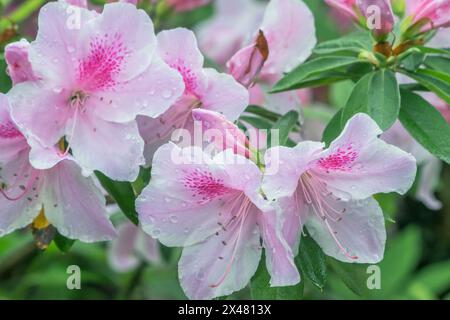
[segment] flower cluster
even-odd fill
[[[30,43],[25,40],[9,44],[5,51],[9,74],[15,86],[7,93],[0,95],[0,236],[30,225],[37,231],[52,225],[62,236],[87,242],[110,240],[117,236],[106,209],[105,191],[100,188],[94,172],[100,172],[115,181],[135,181],[142,166],[151,166],[151,179],[137,199],[136,206],[141,229],[164,245],[184,248],[179,263],[179,280],[188,298],[206,299],[227,295],[246,286],[259,265],[263,250],[272,286],[296,285],[301,279],[294,261],[302,235],[306,230],[328,255],[345,262],[376,263],[383,258],[386,235],[383,213],[372,195],[391,192],[403,194],[412,186],[416,172],[416,160],[412,155],[379,139],[382,130],[367,114],[358,113],[351,118],[340,135],[327,147],[321,142],[301,141],[292,147],[274,146],[265,151],[247,137],[235,123],[252,100],[261,99],[268,108],[283,113],[298,108],[301,92],[295,91],[271,95],[268,88],[308,58],[316,42],[313,16],[305,4],[298,0],[271,0],[263,12],[259,3],[251,3],[253,18],[243,18],[251,27],[226,18],[231,1],[217,1],[222,13],[207,27],[214,37],[200,31],[199,44],[193,32],[183,28],[161,31],[156,36],[151,18],[128,1],[106,4],[101,13],[86,8],[84,2],[76,1],[77,7],[65,1],[47,3],[40,11],[37,38]],[[130,225],[119,227],[121,242],[114,243],[113,250],[122,254],[141,240],[151,261],[159,259],[155,242]],[[216,130],[211,148],[190,143],[181,146],[174,143],[180,132],[195,133],[197,123],[205,130]],[[229,74],[206,67],[199,46],[228,66]],[[168,1],[177,9],[184,10],[208,1]],[[135,257],[126,256],[125,261],[114,261],[118,269],[126,269],[137,265]],[[227,22],[240,29],[247,27],[251,36],[247,42],[233,28],[228,29]],[[231,49],[215,43],[225,34],[233,39]],[[247,10],[240,9],[239,15],[248,15]]]

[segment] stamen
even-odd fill
[[[5,190],[2,188],[0,188],[0,192],[7,200],[11,201],[15,201],[19,200],[29,192],[32,187],[38,176],[38,172],[36,170],[32,170],[32,173],[28,181],[26,186],[24,188],[20,188],[22,189],[22,191],[19,195],[15,196],[11,196],[7,194],[6,190]]]
[[[340,199],[333,196],[326,188],[326,184],[319,179],[315,178],[311,173],[307,172],[302,175],[299,181],[300,186],[307,203],[310,204],[315,213],[325,224],[332,237],[343,254],[350,259],[355,260],[359,257],[350,254],[340,242],[336,235],[337,233],[331,226],[329,221],[338,222],[342,220],[342,216],[345,212],[345,208],[340,211],[335,208],[327,201],[327,197],[331,197],[338,202]],[[296,197],[296,202],[298,202]]]
[[[244,223],[247,217],[247,214],[252,205],[248,198],[245,198],[235,217],[240,217],[241,219],[238,231],[235,238],[232,243],[233,245],[233,252],[231,258],[226,267],[223,275],[219,279],[217,283],[210,285],[211,288],[215,288],[221,285],[229,274],[236,256],[237,251],[241,237]],[[225,241],[223,245],[228,245]]]

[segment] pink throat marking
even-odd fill
[[[117,33],[112,37],[109,37],[107,33],[102,37],[97,37],[92,40],[90,44],[90,54],[84,59],[79,61],[78,70],[78,80],[85,85],[87,90],[112,89],[117,83],[115,79],[115,76],[122,71],[126,58],[129,54],[128,49],[124,46],[121,35]]]
[[[177,70],[181,75],[183,79],[185,86],[185,90],[189,93],[196,95],[196,93],[195,92],[198,86],[197,83],[197,77],[191,69],[186,66],[184,61],[181,59],[176,59],[175,61],[170,64],[170,67]]]
[[[10,120],[8,120],[4,123],[0,123],[0,138],[10,139],[22,136],[21,132],[20,132]]]
[[[322,158],[318,161],[318,165],[322,168],[326,170],[331,170],[350,171],[352,167],[352,163],[356,160],[357,156],[357,152],[353,150],[352,146],[349,146],[345,148],[340,147],[337,151],[324,158]]]
[[[202,201],[213,199],[229,192],[229,188],[225,187],[222,179],[218,179],[212,176],[211,172],[203,171],[196,169],[185,176],[183,180],[183,185],[192,191],[192,197],[201,197]]]

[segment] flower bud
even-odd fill
[[[371,30],[373,34],[376,38],[383,38],[387,35],[392,31],[394,27],[395,21],[391,5],[389,0],[357,0],[357,4],[360,11],[366,20],[366,24],[367,28]]]
[[[239,128],[220,113],[203,109],[194,109],[192,113],[194,120],[200,122],[205,134],[216,146],[219,150],[233,149],[234,153],[242,155],[248,158],[250,155],[248,138],[246,136]],[[208,137],[210,133],[212,137]],[[212,130],[209,133],[208,130]]]
[[[8,66],[7,71],[13,82],[15,84],[26,81],[33,80],[37,79],[33,72],[31,65],[28,58],[28,52],[30,44],[27,40],[23,39],[21,41],[15,42],[10,44],[6,46],[5,51],[5,59]]]
[[[269,55],[269,50],[267,41],[262,31],[259,31],[259,33],[255,43],[240,50],[231,58],[227,65],[230,74],[239,82],[246,87],[248,87],[252,84],[264,65]]]

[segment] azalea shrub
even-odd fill
[[[329,299],[382,298],[433,299],[449,297],[450,289],[450,169],[450,0],[232,0],[80,1],[1,1],[0,29],[0,298],[209,299]]]

